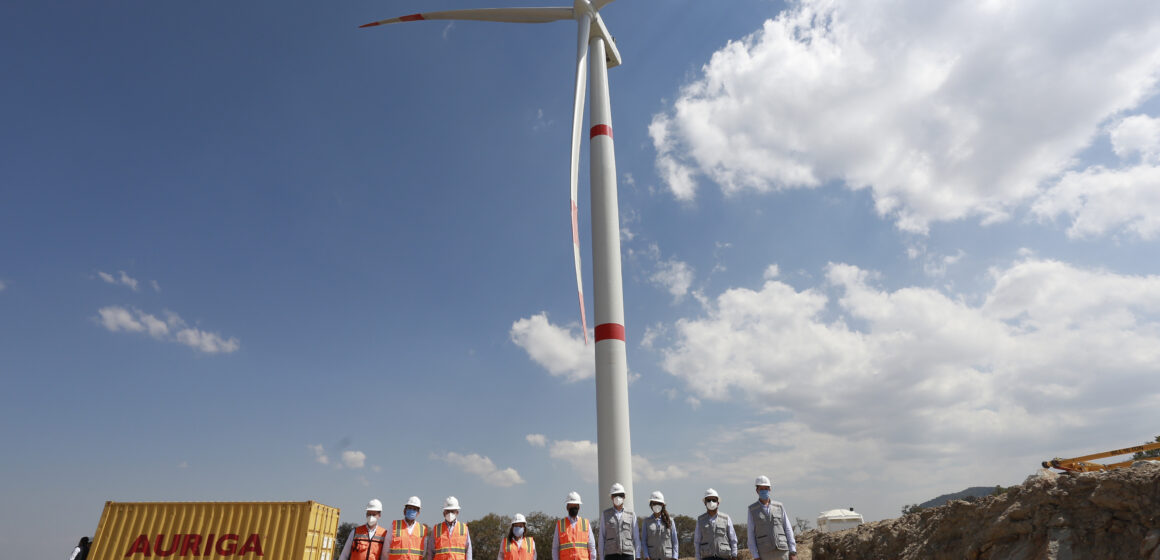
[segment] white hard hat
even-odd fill
[[[625,489],[623,485],[619,483],[614,483],[611,487],[609,493],[610,495],[623,494],[625,493]]]
[[[655,491],[651,493],[649,501],[658,503],[665,504],[664,495],[659,491]]]
[[[580,496],[577,492],[573,491],[568,493],[567,497],[566,504],[575,504],[579,505],[583,503],[582,502]]]
[[[367,503],[366,511],[377,511],[382,512],[382,504],[380,500],[376,499],[372,499]]]
[[[460,509],[458,500],[454,496],[450,496],[445,499],[443,506],[443,510],[458,510]]]
[[[767,476],[761,475],[756,478],[755,482],[755,486],[771,486],[770,480]]]
[[[513,517],[511,523],[513,525],[520,523],[525,523],[526,525],[526,520],[524,515],[520,513],[516,513]]]
[[[712,488],[710,488],[705,491],[704,498],[702,499],[706,499],[711,497],[720,499],[719,498],[719,496],[716,490]]]
[[[421,508],[421,503],[420,499],[416,496],[411,496],[413,497],[408,498],[404,506],[412,506],[417,508]]]

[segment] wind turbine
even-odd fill
[[[373,22],[359,27],[428,20],[461,20],[518,23],[543,23],[575,19],[578,30],[570,172],[572,233],[575,271],[584,339],[587,345],[588,335],[581,274],[577,201],[579,156],[587,74],[591,73],[590,131],[590,189],[591,193],[596,362],[598,475],[601,510],[611,506],[607,490],[615,481],[623,484],[626,491],[625,507],[634,512],[624,319],[617,188],[607,69],[621,64],[620,54],[599,13],[611,0],[574,0],[572,7],[493,8],[425,12]]]

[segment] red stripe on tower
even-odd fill
[[[412,15],[403,16],[399,18],[401,22],[420,21],[425,19],[422,14],[414,14]]]
[[[625,329],[623,325],[612,323],[606,323],[595,326],[595,340],[598,342],[611,339],[616,340],[625,341]]]
[[[613,137],[612,128],[611,126],[602,124],[593,126],[590,131],[590,138],[593,138],[599,135],[606,135],[611,138]]]

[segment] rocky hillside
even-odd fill
[[[1073,475],[1035,477],[1001,495],[958,501],[894,519],[868,523],[854,529],[825,535],[810,530],[799,538],[799,560],[1160,560],[1160,462],[1153,461],[1114,471]]]

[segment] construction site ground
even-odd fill
[[[958,500],[893,519],[867,523],[853,529],[823,535],[814,529],[797,536],[798,560],[1160,560],[1160,462],[1151,461],[1112,471],[1058,475],[1044,471],[1002,494],[970,500]]]

